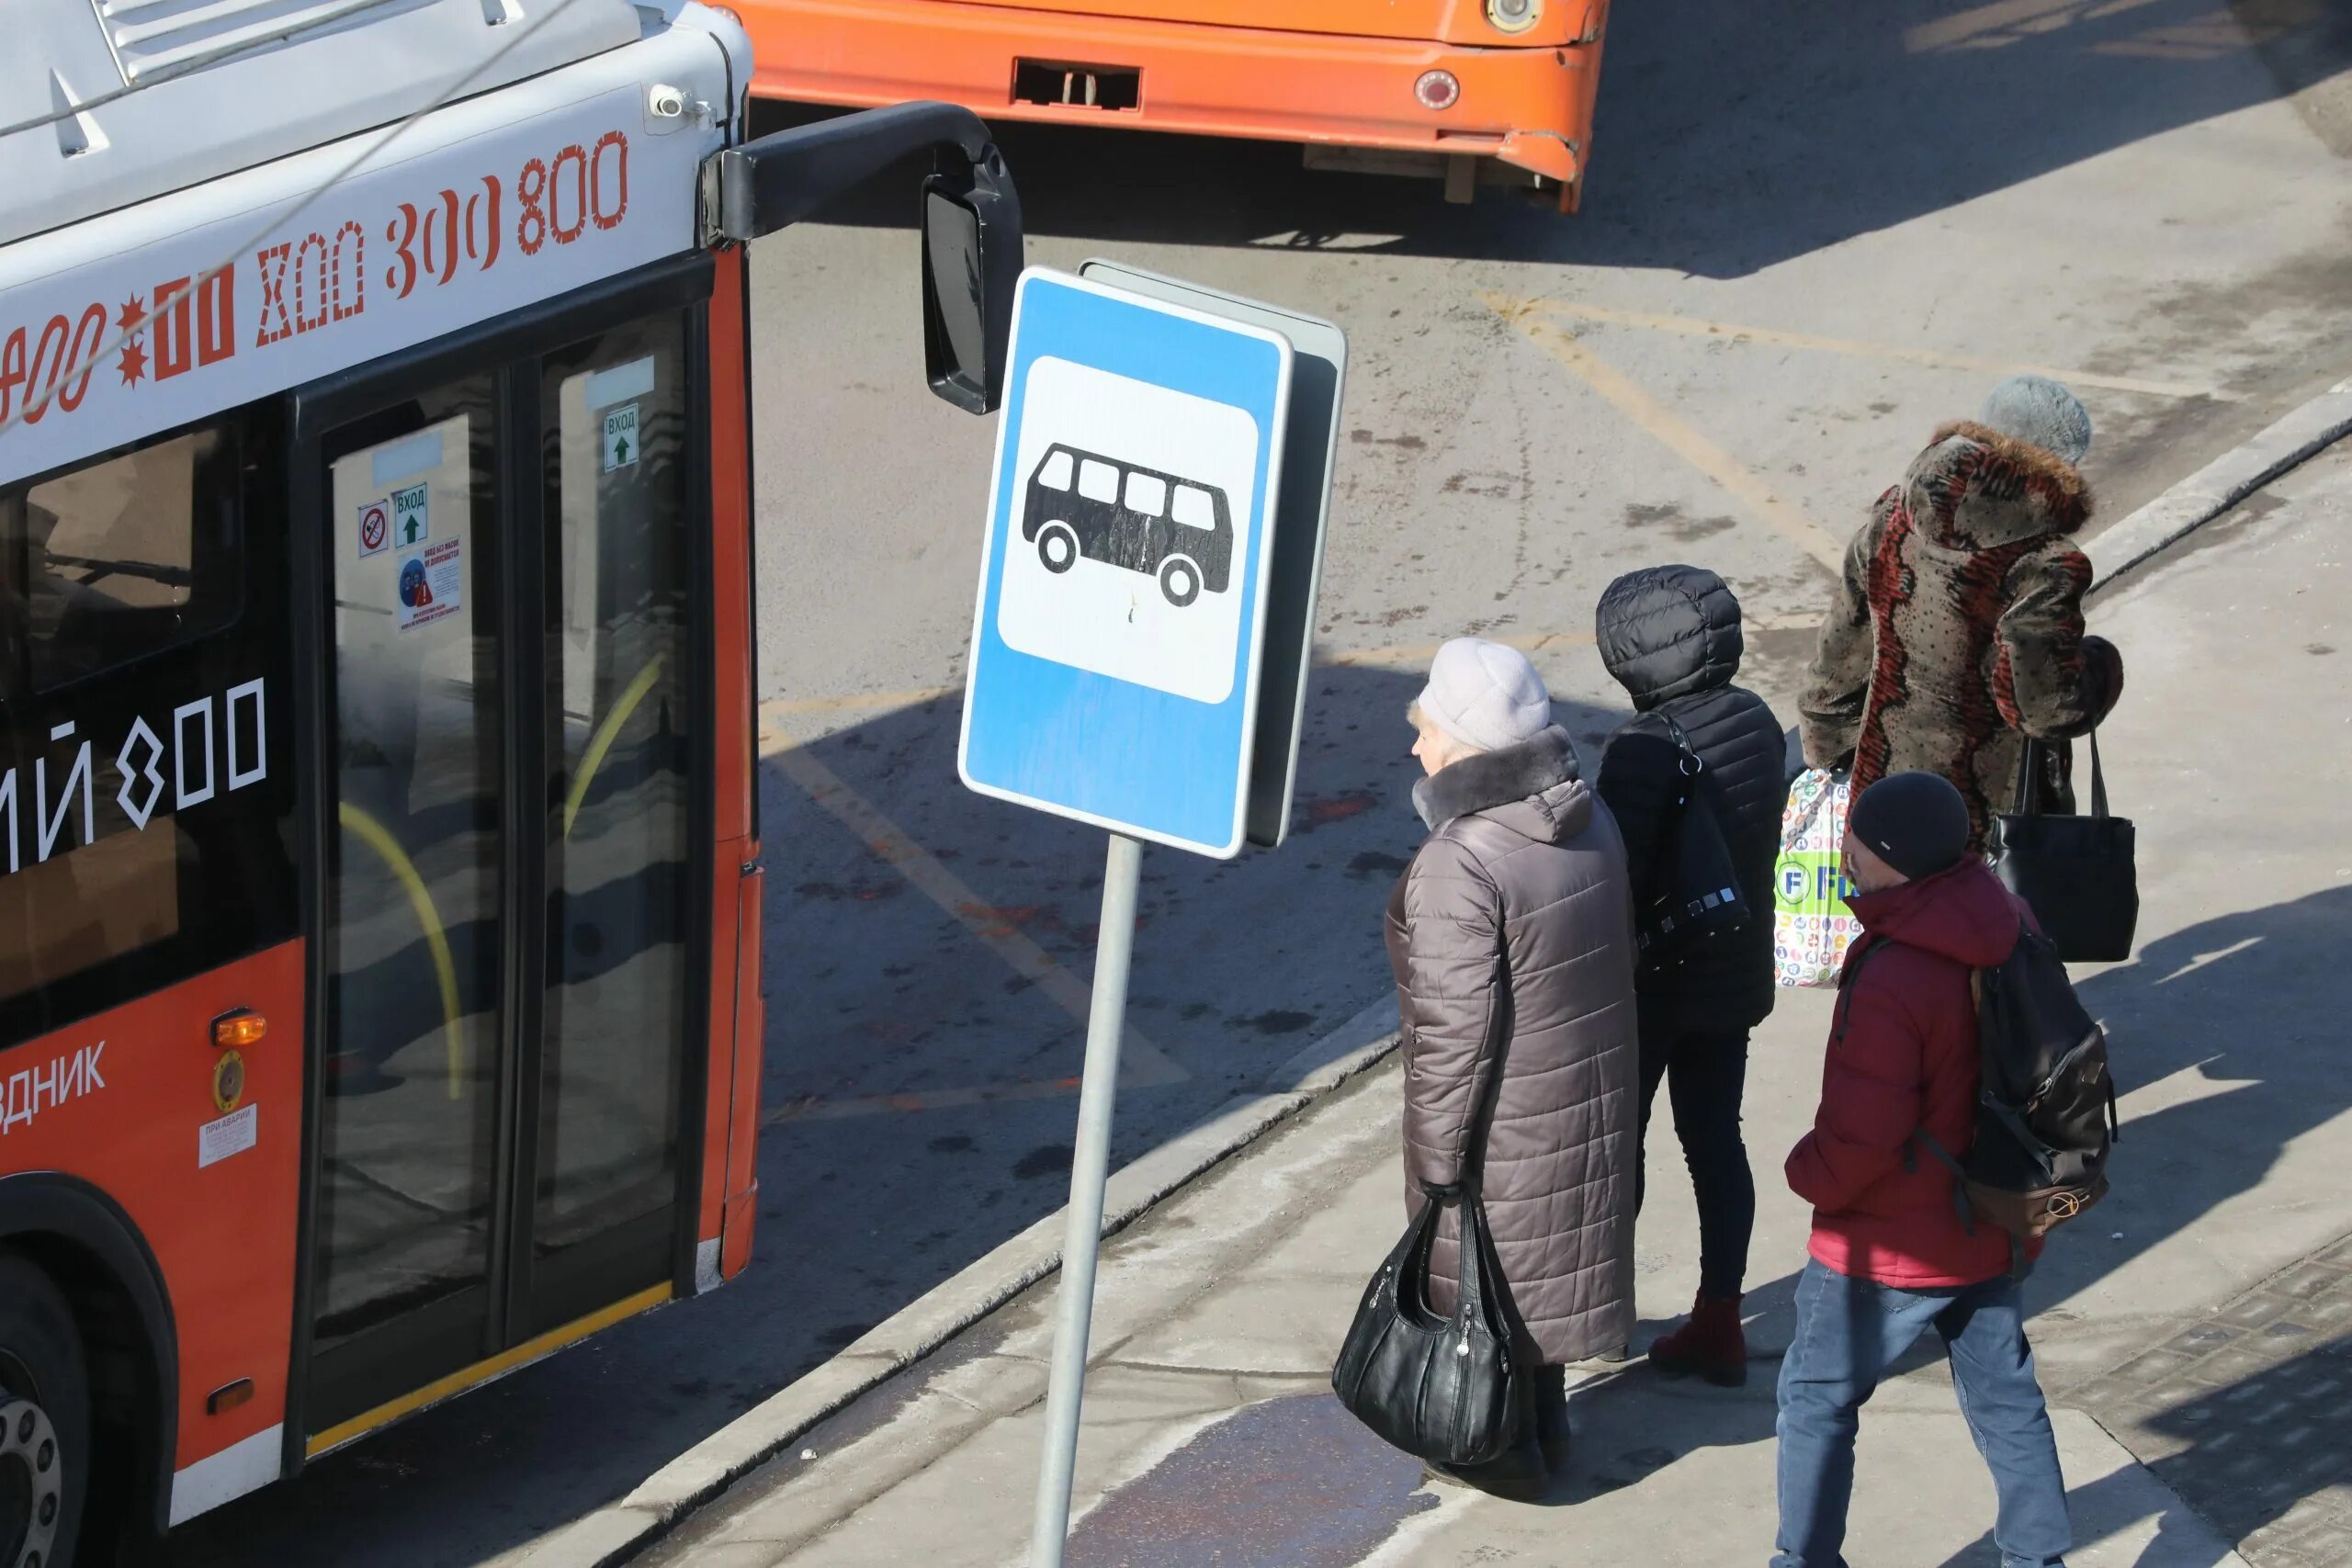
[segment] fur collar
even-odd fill
[[[2093,498],[2079,470],[2048,450],[2007,435],[1974,421],[1962,420],[1941,425],[1906,479],[1905,499],[1914,517],[1938,542],[1953,548],[1982,549],[2051,534],[2067,535],[2077,531],[2091,516]]]
[[[1573,743],[1566,731],[1555,724],[1527,742],[1466,757],[1418,782],[1413,788],[1413,804],[1426,824],[1433,830],[1454,818],[1533,799],[1580,779]]]

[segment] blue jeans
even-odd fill
[[[1841,1552],[1852,1485],[1859,1413],[1886,1371],[1931,1325],[1945,1343],[1961,1411],[1995,1481],[1998,1502],[1994,1537],[2004,1568],[2061,1568],[2071,1539],[2064,1487],[2051,1426],[2024,1327],[2018,1280],[2005,1276],[1962,1288],[1907,1291],[1842,1275],[1810,1260],[1797,1284],[1795,1336],[1783,1361],[1778,1390],[1778,1485],[1780,1524],[1772,1568],[1845,1568]]]

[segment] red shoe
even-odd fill
[[[1738,1297],[1712,1299],[1702,1296],[1695,1302],[1691,1314],[1680,1328],[1656,1340],[1647,1351],[1650,1361],[1663,1373],[1677,1377],[1694,1374],[1719,1387],[1741,1387],[1747,1381],[1747,1354]]]

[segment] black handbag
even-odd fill
[[[1458,1303],[1451,1318],[1437,1316],[1427,1305],[1427,1280],[1442,1201],[1430,1198],[1371,1281],[1333,1369],[1332,1386],[1341,1404],[1386,1442],[1429,1462],[1475,1467],[1508,1451],[1529,1417],[1526,1376],[1514,1351],[1508,1293],[1475,1184],[1466,1184],[1459,1202],[1462,1265]]]
[[[2092,812],[2088,817],[2041,811],[2037,784],[2043,773],[2041,743],[2028,739],[2021,756],[2012,811],[1996,816],[1987,835],[1986,857],[2003,884],[2025,901],[2062,959],[2070,962],[2118,962],[2131,957],[2139,904],[2136,884],[2134,825],[2131,820],[2110,815],[2095,730],[2088,738],[2092,767]]]
[[[1638,962],[1646,966],[1673,966],[1706,942],[1744,928],[1751,915],[1705,781],[1705,766],[1673,718],[1663,715],[1678,747],[1680,793],[1660,841],[1649,883],[1650,892],[1635,913]]]

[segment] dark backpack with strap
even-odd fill
[[[2114,1087],[2103,1028],[2082,1008],[2053,944],[2021,920],[2018,941],[2007,958],[1972,976],[1978,1017],[1981,1083],[1974,1137],[1964,1158],[1956,1159],[1922,1128],[1915,1140],[1956,1174],[1954,1200],[1964,1222],[1983,1221],[2011,1235],[2015,1258],[2021,1263],[2023,1242],[2040,1237],[2097,1203],[2109,1190],[2106,1168],[2117,1132]]]

